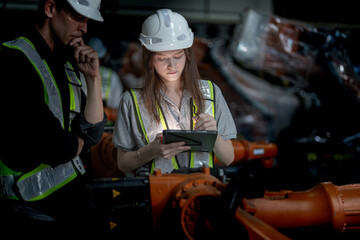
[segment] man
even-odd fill
[[[84,164],[79,156],[84,150],[97,143],[101,138],[106,120],[106,116],[103,111],[101,92],[101,77],[99,71],[99,60],[96,51],[85,45],[82,37],[87,31],[87,23],[89,19],[103,21],[99,8],[101,0],[40,0],[38,6],[39,18],[34,30],[20,35],[18,39],[3,43],[0,48],[1,79],[0,84],[0,108],[2,112],[0,126],[2,142],[0,146],[0,213],[2,234],[7,231],[15,236],[23,235],[38,237],[48,233],[59,235],[60,233],[81,236],[95,229],[88,225],[95,223],[89,219],[93,216],[86,207],[88,199],[84,195],[84,181],[80,176],[86,176]],[[89,227],[84,231],[83,226]],[[86,96],[82,88],[86,90]]]

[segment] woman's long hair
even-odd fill
[[[146,105],[146,108],[152,119],[158,123],[160,122],[160,116],[158,112],[157,106],[161,104],[162,99],[161,90],[165,93],[165,86],[160,77],[157,73],[153,65],[153,56],[154,52],[149,51],[143,45],[142,50],[142,73],[144,81],[144,85],[142,93],[142,96]],[[192,47],[185,49],[184,50],[186,58],[185,66],[181,76],[181,79],[184,89],[186,89],[190,92],[191,96],[197,107],[197,114],[203,112],[204,108],[203,94],[200,89],[199,84],[200,77],[197,66],[195,57],[193,52]]]

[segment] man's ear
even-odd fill
[[[56,9],[55,9],[56,7],[55,2],[53,0],[50,0],[46,1],[44,8],[45,15],[49,18],[52,18],[53,14]]]

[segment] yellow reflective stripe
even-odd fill
[[[193,105],[194,106],[191,106],[193,110],[193,115],[192,113],[193,117],[197,115],[196,114],[198,111],[196,104],[194,101],[192,101]],[[195,129],[195,124],[196,122],[195,121],[191,119],[192,123],[192,129]]]
[[[68,86],[69,84],[70,100],[70,110],[73,111],[76,109],[76,104],[75,95],[72,83],[74,82],[72,80],[75,78],[72,78],[69,76],[67,71],[65,71],[67,77],[69,81],[69,82]],[[70,62],[67,62],[68,65],[73,71],[74,69]],[[81,81],[76,77],[76,81],[77,80],[79,85],[81,85]]]
[[[108,99],[110,94],[111,81],[112,73],[111,71],[107,71],[108,75],[108,77],[107,82],[105,95],[106,99]]]
[[[152,160],[151,168],[150,173],[153,174],[154,172],[155,165],[155,161]]]
[[[209,154],[209,167],[212,168],[213,168],[213,158],[214,160],[213,155],[215,153],[211,152]]]
[[[145,137],[148,144],[149,144],[149,140],[147,135],[145,129],[141,115],[138,104],[138,101],[134,90],[132,89],[130,89],[130,91],[132,95],[135,102],[135,106],[137,114],[138,114],[138,118],[142,129],[142,131]]]
[[[190,168],[194,168],[194,152],[191,151],[190,158]]]
[[[74,91],[72,86],[70,85],[72,84],[69,84],[70,98],[70,110],[73,111],[75,110],[76,106]]]
[[[22,175],[17,181],[16,185],[18,186],[20,194],[23,200],[28,201],[34,201],[42,199],[48,196],[68,183],[74,179],[78,174],[74,166],[72,161],[58,166],[53,168],[46,164],[41,164],[33,170]]]
[[[73,66],[72,65],[68,60],[66,64],[68,64],[73,71],[75,71]],[[76,76],[76,80],[78,81],[78,85],[80,85],[81,87],[82,84],[80,79]],[[70,78],[67,73],[67,71],[65,71],[68,79],[70,79],[70,81],[71,83],[73,78]]]
[[[46,67],[47,68],[53,82],[54,82],[54,86],[55,86],[58,93],[58,95],[60,99],[60,102],[59,100],[61,107],[61,109],[63,109],[62,106],[62,101],[60,91],[57,85],[54,77],[51,70],[50,69],[46,61],[44,59],[43,61]],[[62,126],[64,126],[64,123],[62,123]],[[47,104],[48,106],[48,103]],[[64,119],[63,120],[64,122]]]
[[[161,110],[159,106],[157,106],[157,109],[160,116],[160,121],[162,125],[163,130],[167,130],[167,126],[163,115]]]
[[[144,124],[142,119],[138,104],[138,102],[135,91],[132,89],[130,89],[130,93],[132,94],[133,99],[135,103],[135,106],[138,117],[138,119],[140,123],[143,134],[145,136],[147,144],[149,144],[149,140],[145,130]],[[153,169],[155,168],[155,164],[153,160],[152,162],[151,167],[151,174],[153,174]]]
[[[74,179],[76,178],[77,174],[75,171],[70,177],[68,177],[62,182],[58,184],[54,187],[45,192],[44,193],[37,196],[27,201],[35,201],[40,200],[48,196],[65,185],[70,182]]]
[[[109,71],[111,70],[105,68],[104,66],[100,66],[100,75],[103,76],[105,72],[107,74],[107,78],[106,79],[102,79],[102,86],[105,90],[105,96],[103,98],[107,100],[109,98],[111,87],[112,71]],[[104,87],[105,84],[105,89]]]
[[[18,181],[20,181],[26,179],[26,178],[31,176],[36,173],[39,172],[44,169],[48,167],[49,165],[44,164],[40,164],[38,167],[31,171],[24,174],[20,177]]]
[[[210,97],[212,101],[212,116],[215,117],[215,107],[214,100],[215,102],[214,96],[214,92],[213,85],[211,81],[208,81],[210,89]]]
[[[51,70],[50,69],[46,61],[44,59],[43,61],[46,67],[47,68],[56,89],[58,93],[59,99],[60,99],[59,102],[61,106],[61,111],[63,111],[62,103],[62,99],[61,96],[60,91],[57,85],[54,77]],[[64,119],[62,116],[62,120],[61,124],[64,129],[65,124],[64,126]],[[48,106],[48,101],[46,103]],[[42,79],[43,81],[45,80],[43,79]],[[63,117],[63,114],[62,115]]]
[[[190,157],[190,168],[194,168],[195,167],[194,162],[194,152],[191,152]],[[212,162],[213,156],[213,152],[210,152],[209,155],[209,167],[212,168],[213,168],[213,160]]]
[[[167,127],[164,117],[160,108],[158,104],[157,108],[160,116],[160,120],[162,125],[163,130],[167,130]],[[179,170],[179,167],[177,163],[176,157],[175,156],[171,158],[172,162],[173,168],[177,170],[178,168]],[[155,167],[154,160],[152,165],[151,172],[152,174],[153,172],[153,168]]]
[[[36,50],[35,46],[34,46],[30,40],[24,37],[20,37],[17,39],[22,39],[26,41]]]
[[[163,130],[166,130],[167,128],[166,123],[161,110],[159,106],[157,106],[157,109],[160,115],[160,121],[162,125]],[[154,173],[153,171],[155,167],[155,161],[152,161],[150,173],[152,174]]]
[[[215,119],[215,106],[214,91],[212,82],[208,80],[208,82],[210,90],[210,97],[212,101],[212,115]],[[212,168],[213,168],[213,158],[214,160],[213,154],[215,153],[211,152],[209,154],[209,167]]]
[[[172,157],[171,161],[172,159],[173,168],[176,170],[180,169],[179,168],[179,167],[176,160],[175,156],[173,157]]]

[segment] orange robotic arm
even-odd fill
[[[277,154],[277,144],[271,143],[264,141],[251,142],[244,140],[233,139],[232,142],[234,149],[234,160],[231,165],[238,165],[244,162],[257,159],[261,159],[262,163],[265,167],[269,168],[273,166],[273,159]],[[215,157],[215,166],[220,166],[224,165]]]
[[[296,192],[291,191],[271,192],[266,192],[264,198],[248,199],[243,199],[244,210],[254,215],[255,217],[264,221],[276,228],[295,228],[325,225],[331,224],[335,231],[342,232],[346,229],[360,229],[360,184],[353,184],[337,186],[329,182],[319,183],[309,190]]]
[[[360,184],[337,186],[329,182],[319,183],[309,190],[296,192],[291,191],[271,192],[266,192],[264,197],[249,199],[248,191],[252,191],[254,187],[247,177],[236,179],[240,181],[227,183],[210,174],[210,168],[203,168],[201,172],[186,174],[177,173],[163,174],[158,170],[154,170],[155,175],[139,178],[120,178],[116,180],[94,183],[94,190],[98,191],[100,207],[109,211],[110,226],[113,232],[117,229],[122,233],[128,229],[129,219],[135,218],[130,226],[135,228],[146,220],[149,224],[155,237],[167,239],[170,235],[172,239],[221,239],[234,238],[254,240],[290,240],[279,229],[293,229],[305,227],[330,225],[336,231],[341,232],[347,229],[360,229]],[[138,215],[128,211],[128,209],[142,213]],[[112,195],[111,200],[105,197]],[[127,211],[132,215],[126,215]]]
[[[222,229],[223,225],[219,226],[218,221],[212,221],[217,218],[216,211],[221,208],[216,199],[220,197],[227,184],[223,183],[218,179],[210,174],[209,168],[204,168],[202,173],[182,174],[162,174],[157,170],[154,175],[149,176],[151,202],[154,227],[160,235],[168,231],[172,234],[178,236],[174,239],[184,239],[194,240],[199,238],[204,239],[208,236],[212,239],[217,234],[226,239],[227,234],[226,230]],[[231,231],[238,237],[244,236],[244,228],[247,239],[254,240],[268,240],[272,239],[283,240],[288,240],[290,239],[278,231],[269,224],[256,218],[239,207],[232,217],[237,223]],[[223,219],[222,222],[227,222],[233,219]],[[235,236],[231,234],[231,239]]]

